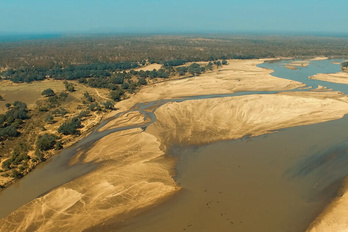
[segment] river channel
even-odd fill
[[[284,129],[274,133],[255,137],[215,143],[196,147],[188,146],[173,146],[168,153],[178,158],[176,181],[183,190],[176,196],[164,204],[125,223],[119,231],[165,231],[195,231],[304,231],[308,225],[323,209],[337,193],[342,178],[348,175],[348,169],[344,168],[348,161],[348,116],[339,120],[311,125]],[[52,189],[91,171],[98,166],[92,163],[68,166],[69,159],[78,151],[86,150],[101,138],[113,132],[140,127],[144,129],[156,120],[155,109],[168,102],[179,102],[187,100],[226,97],[253,94],[275,94],[274,92],[243,92],[231,94],[209,95],[163,100],[135,105],[130,111],[139,111],[152,120],[146,125],[136,125],[99,132],[105,121],[88,136],[42,165],[21,180],[0,193],[0,218],[4,217],[27,202],[46,193]],[[284,65],[287,61],[265,63],[258,66],[275,70],[273,76],[299,81],[314,89],[319,85],[348,94],[348,85],[338,84],[309,79],[309,76],[319,73],[334,73],[340,71],[340,66],[332,62],[342,62],[342,59],[332,60],[311,61],[308,67],[300,67],[296,70],[289,70]],[[157,106],[152,112],[145,110]],[[304,91],[304,89],[297,89],[291,91]],[[112,226],[104,229],[111,230]]]

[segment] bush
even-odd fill
[[[114,90],[116,91],[112,91],[110,94],[111,99],[117,102],[121,100],[121,97],[124,93],[124,91],[120,90]]]
[[[63,92],[60,93],[58,99],[62,101],[65,101],[68,96],[68,93],[67,93],[63,91]]]
[[[94,102],[95,100],[87,91],[86,93],[85,91],[84,96],[86,99],[86,100],[90,102]]]
[[[89,110],[94,111],[100,111],[101,109],[100,105],[99,104],[95,102],[96,103],[91,103],[88,107]]]
[[[39,160],[40,161],[44,161],[45,159],[43,153],[38,150],[36,150],[35,152],[35,156],[38,157],[32,160],[34,161]]]
[[[43,135],[39,135],[36,142],[36,147],[41,151],[45,151],[53,148],[55,144],[58,137],[55,135],[46,133]]]
[[[74,92],[75,91],[74,86],[73,84],[66,81],[64,81],[65,86],[66,90],[70,92]]]
[[[64,135],[75,134],[78,132],[77,127],[78,129],[81,125],[81,123],[78,117],[76,117],[71,120],[71,121],[67,123],[68,122],[63,123],[58,129],[58,132],[64,134]]]
[[[11,177],[13,177],[11,178],[19,179],[23,177],[23,175],[15,169],[13,170],[12,171]]]
[[[61,107],[60,109],[56,109],[52,111],[52,114],[56,116],[63,116],[67,114],[68,113],[67,110]]]
[[[139,78],[138,82],[136,83],[139,85],[146,85],[147,83],[146,79],[144,78]]]
[[[128,89],[129,87],[129,83],[125,82],[121,85],[122,90],[123,89]]]
[[[45,96],[47,97],[56,95],[55,94],[54,91],[50,88],[46,89],[40,94]]]
[[[11,126],[8,126],[4,128],[0,128],[0,140],[3,139],[5,139],[9,137],[15,137],[19,135],[19,134],[15,126],[13,125],[9,125]]]
[[[52,124],[54,119],[54,118],[51,114],[47,114],[45,118],[45,121],[50,124]]]
[[[90,111],[86,110],[88,111],[81,111],[78,116],[79,119],[86,117],[89,115]]]
[[[55,150],[61,150],[63,147],[63,145],[61,141],[57,141],[55,145]]]
[[[201,68],[199,64],[195,63],[194,63],[190,65],[188,69],[188,70],[191,74],[195,76],[196,75],[200,74],[201,72]]]
[[[109,100],[105,102],[104,105],[105,109],[112,109],[110,110],[114,109],[114,102],[113,102]]]
[[[178,67],[176,70],[179,74],[181,76],[185,75],[187,73],[188,69],[188,67]]]
[[[5,160],[2,164],[2,168],[6,171],[10,169],[11,169],[11,159],[9,159]]]

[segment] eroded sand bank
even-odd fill
[[[346,178],[341,189],[341,193],[326,209],[308,228],[307,232],[344,232],[348,231],[348,219],[347,215],[348,211],[348,178]]]
[[[179,103],[167,103],[156,110],[157,121],[145,130],[135,129],[111,134],[98,141],[88,152],[76,154],[75,160],[99,162],[99,167],[90,173],[52,190],[47,194],[30,202],[0,221],[0,231],[80,231],[97,227],[107,227],[109,220],[117,224],[137,214],[147,207],[163,201],[179,190],[173,179],[175,160],[164,153],[172,143],[195,144],[209,143],[220,140],[234,139],[247,135],[259,135],[270,131],[288,127],[326,121],[340,118],[348,112],[348,98],[334,92],[297,92],[267,95],[252,95],[214,99],[192,100]],[[224,93],[239,90],[287,89],[302,86],[298,83],[269,76],[271,71],[255,67],[260,61],[251,61],[230,61],[229,68],[225,67],[225,71],[203,75],[195,78],[159,84],[145,88],[132,98],[118,105],[127,111],[134,103],[180,96]],[[129,118],[139,124],[138,115]],[[115,127],[114,121],[106,126]],[[126,119],[122,124],[127,124]]]

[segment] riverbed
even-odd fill
[[[345,97],[337,93],[318,92],[306,93],[304,88],[289,91],[290,81],[278,90],[267,86],[268,91],[254,91],[265,88],[264,86],[250,88],[255,92],[225,93],[166,99],[135,105],[129,112],[137,110],[147,119],[141,124],[110,129],[102,131],[103,124],[87,138],[63,153],[47,165],[24,178],[16,185],[0,193],[0,200],[10,206],[9,211],[2,210],[3,216],[20,206],[62,184],[70,182],[31,202],[13,213],[1,228],[5,231],[27,229],[58,231],[63,228],[86,229],[86,225],[93,225],[92,229],[109,230],[122,227],[124,231],[176,231],[180,230],[203,231],[229,231],[233,228],[244,231],[288,231],[300,231],[305,229],[308,225],[330,201],[335,195],[346,172],[337,172],[324,179],[333,170],[340,170],[345,157],[346,118],[330,122],[287,129],[281,129],[290,126],[303,125],[340,118],[346,111]],[[259,66],[275,69],[273,75],[302,82],[314,90],[319,85],[346,93],[347,86],[306,79],[319,72],[337,72],[340,66],[329,61],[311,61],[311,65],[293,70],[286,69],[281,63],[266,63]],[[225,115],[230,117],[238,112],[243,114],[242,125],[250,124],[253,116],[256,121],[255,128],[241,127],[243,130],[233,134],[226,130],[237,125],[223,124],[230,119],[224,117],[224,112],[210,116],[210,112],[215,112],[222,109],[214,108],[210,109],[211,104],[236,102],[228,107],[240,109]],[[133,216],[136,209],[149,207],[165,197],[177,192],[181,188],[180,192],[166,203],[131,220],[127,217],[116,216],[115,211],[121,202],[126,208],[116,214]],[[187,130],[190,121],[183,125],[179,122],[185,114],[172,121],[173,126],[163,119],[172,115],[168,112],[182,106],[192,124],[203,128]],[[178,161],[175,172],[169,171],[174,159],[162,155],[166,149]],[[190,119],[198,109],[196,101],[202,109],[202,124],[196,121],[201,118]],[[137,193],[131,199],[132,205],[120,199],[130,195],[129,188]],[[139,153],[139,158],[144,158],[144,152],[151,155],[139,164],[131,156]],[[275,117],[285,112],[293,114],[288,121]],[[53,206],[58,196],[65,197],[65,204]],[[117,161],[106,158],[116,152],[123,154]],[[65,166],[73,156],[78,158],[79,162],[72,166]],[[279,107],[283,100],[295,103],[287,106],[286,110]],[[221,122],[205,129],[203,121]],[[282,131],[250,138],[246,134],[257,135],[272,132],[272,128]],[[53,214],[52,221],[41,220],[42,212],[46,216]],[[116,178],[128,178],[129,189],[122,183]],[[135,146],[122,147],[122,137]],[[43,185],[37,184],[40,177],[45,177],[48,184]],[[253,110],[258,109],[265,118],[258,119]],[[231,139],[245,136],[238,140],[213,143],[214,141]],[[87,216],[93,214],[94,221],[84,222]],[[239,83],[241,72],[231,79]],[[46,170],[53,163],[61,168]],[[243,112],[243,106],[254,103],[258,105],[248,107]],[[116,139],[112,147],[108,148],[105,144],[111,144],[111,139]],[[123,164],[132,167],[132,173],[124,168]],[[175,175],[176,187],[171,180],[171,175]],[[79,209],[79,204],[84,204],[83,209],[86,215]],[[71,216],[62,220],[63,213]],[[11,203],[21,200],[16,207]],[[52,181],[52,175],[60,176]],[[174,134],[172,128],[179,126]],[[105,166],[114,163],[117,167]],[[101,200],[96,199],[96,195],[101,195]],[[195,144],[194,148],[184,144]],[[327,165],[319,165],[328,160]],[[28,190],[28,185],[36,191]],[[307,112],[306,107],[314,109]],[[128,114],[119,114],[119,118]],[[206,108],[208,115],[203,115]],[[162,131],[157,129],[166,126]],[[20,195],[26,196],[24,201]],[[264,107],[256,108],[265,103]],[[46,211],[51,208],[54,212]],[[271,104],[277,104],[275,108]],[[137,181],[134,185],[131,181]],[[274,94],[283,91],[278,95]]]

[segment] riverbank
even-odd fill
[[[336,92],[289,92],[274,94],[260,94],[220,98],[190,100],[165,104],[156,109],[157,120],[144,131],[140,128],[127,130],[110,134],[97,141],[89,151],[80,150],[72,161],[85,163],[93,162],[99,165],[95,170],[68,183],[54,189],[45,195],[30,202],[0,221],[0,231],[60,231],[64,230],[79,231],[96,228],[107,230],[109,225],[122,226],[123,222],[146,209],[163,201],[180,190],[173,179],[175,163],[175,159],[165,154],[172,144],[204,144],[222,140],[234,139],[249,135],[255,136],[288,127],[304,125],[337,119],[348,113],[348,98]],[[136,103],[189,96],[228,93],[239,91],[277,91],[303,87],[301,83],[271,76],[271,70],[255,67],[264,60],[229,60],[229,65],[210,73],[188,79],[175,80],[144,87],[134,96],[117,104],[117,108],[128,110]],[[128,116],[124,114],[122,120],[116,119],[117,124],[111,120],[103,129],[140,122],[141,117],[135,113]]]
[[[326,208],[316,219],[308,228],[307,232],[340,232],[347,231],[348,225],[348,218],[344,215],[347,215],[348,209],[347,211],[348,203],[348,178],[345,179],[342,185],[342,188],[338,196],[333,200],[331,204],[326,207]]]

